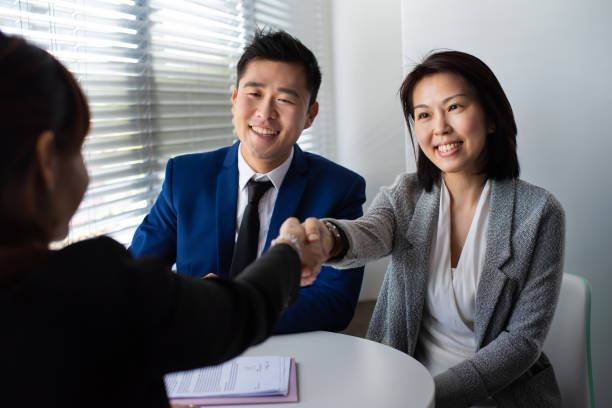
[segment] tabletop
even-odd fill
[[[304,333],[272,336],[262,344],[250,348],[242,355],[249,356],[278,355],[294,357],[297,363],[298,403],[268,404],[260,404],[253,406],[258,408],[271,407],[278,408],[293,407],[330,408],[349,407],[353,408],[378,407],[426,408],[434,407],[434,383],[430,374],[418,361],[406,354],[386,345],[356,337],[337,333],[319,331]],[[245,407],[229,405],[227,407]]]

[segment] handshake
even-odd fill
[[[291,245],[300,255],[302,266],[300,286],[308,286],[314,282],[321,269],[323,263],[332,257],[331,255],[340,243],[336,242],[339,236],[333,234],[326,224],[322,221],[315,218],[308,218],[301,225],[297,218],[288,218],[281,226],[279,235],[273,242],[273,244],[285,243]]]

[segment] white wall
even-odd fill
[[[522,168],[521,178],[552,191],[565,208],[567,229],[565,271],[586,276],[592,284],[592,340],[596,398],[599,406],[611,406],[612,390],[609,384],[612,373],[610,346],[612,342],[612,296],[608,293],[612,287],[612,216],[612,184],[608,178],[612,137],[611,114],[612,104],[612,3],[605,0],[582,1],[578,0],[517,0],[510,2],[471,0],[460,2],[433,0],[425,2],[402,0],[402,24],[404,32],[404,64],[417,60],[431,49],[450,48],[472,53],[484,60],[496,74],[506,92],[514,110],[518,127],[519,158]]]
[[[332,20],[333,75],[337,145],[337,162],[363,175],[366,180],[367,198],[369,204],[381,186],[392,184],[396,176],[406,170],[404,124],[397,92],[403,76],[401,65],[401,25],[399,0],[360,1],[350,0],[330,0]],[[376,299],[385,270],[387,259],[367,265],[360,299]]]
[[[299,142],[302,148],[314,153],[322,154],[331,160],[336,160],[335,119],[335,109],[333,101],[333,68],[331,51],[331,16],[329,0],[292,0],[290,4],[293,12],[290,33],[295,36],[315,54],[322,74],[322,81],[317,98],[319,105],[319,112],[311,128],[303,132]],[[305,144],[305,138],[309,139]]]

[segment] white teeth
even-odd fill
[[[449,143],[451,144],[440,145],[438,146],[438,150],[443,153],[448,152],[454,149],[460,145],[462,143],[460,142]]]
[[[252,129],[256,132],[263,135],[274,135],[278,133],[278,132],[273,130],[267,129],[262,128],[254,126],[251,126]]]

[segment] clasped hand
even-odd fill
[[[308,218],[301,225],[298,219],[293,217],[287,219],[282,225],[280,229],[280,235],[293,235],[298,241],[301,252],[301,258],[302,266],[300,286],[308,286],[314,282],[321,269],[322,265],[328,258],[334,242],[333,237],[323,222],[315,218]]]

